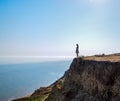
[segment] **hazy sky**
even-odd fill
[[[80,53],[87,55],[99,53],[113,53],[120,52],[120,0],[0,0],[0,56],[68,56],[75,55],[75,51],[76,43],[78,43],[80,47]]]

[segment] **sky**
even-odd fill
[[[0,0],[0,57],[13,56],[75,56],[75,52],[76,44],[79,44],[80,55],[90,55],[99,54],[106,53],[104,54],[119,53],[120,51],[120,0]]]

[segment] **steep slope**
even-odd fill
[[[53,87],[51,93],[47,99],[44,101],[120,101],[120,62],[108,61],[99,61],[91,60],[87,59],[75,58],[72,63],[68,71],[66,71],[62,79],[59,80]]]

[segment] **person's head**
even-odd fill
[[[78,44],[75,45],[78,47]]]

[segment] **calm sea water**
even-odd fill
[[[53,61],[49,62],[35,63],[30,63],[12,64],[1,64],[0,67],[0,101],[9,101],[15,98],[17,98],[25,96],[30,94],[34,92],[35,89],[37,89],[42,86],[47,86],[49,85],[62,76],[67,69],[69,68],[71,61],[72,60],[67,61],[63,60],[65,61]]]

